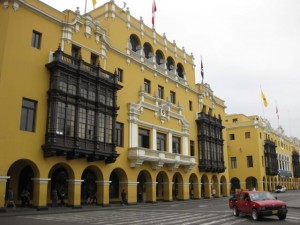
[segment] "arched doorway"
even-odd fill
[[[165,172],[161,171],[162,172],[159,172],[156,178],[156,200],[158,201],[169,200],[168,197],[168,193],[169,191],[167,183],[168,183],[168,178]]]
[[[138,180],[137,191],[137,200],[138,202],[142,202],[146,200],[145,198],[146,190],[146,177],[143,171],[141,171],[138,176],[137,182]]]
[[[251,190],[256,190],[257,188],[257,179],[254,177],[248,177],[246,180],[246,189]]]
[[[190,178],[189,179],[189,189],[190,199],[196,199],[194,198],[198,199],[199,197],[199,182],[197,176],[195,174],[191,174]]]
[[[124,190],[126,194],[126,199],[129,195],[128,190],[128,180],[127,175],[123,169],[119,168],[117,168],[112,171],[110,175],[110,181],[109,192],[110,202],[117,202],[121,201],[121,194],[122,190]],[[128,201],[130,200],[129,198]]]
[[[203,198],[207,198],[211,197],[209,195],[209,181],[207,176],[205,175],[204,174],[201,178],[201,197]]]
[[[81,187],[81,200],[83,203],[90,204],[97,203],[96,194],[97,190],[97,186],[96,182],[97,178],[96,174],[90,169],[85,169],[82,175],[83,184],[82,182]]]
[[[27,165],[21,171],[19,176],[18,195],[19,196],[21,196],[22,191],[26,190],[29,191],[30,195],[30,200],[32,200],[33,192],[33,183],[32,179],[34,178],[34,174],[33,170],[31,166]]]
[[[69,176],[67,170],[63,167],[57,167],[52,174],[51,179],[51,192],[52,194],[54,190],[56,190],[60,203],[58,203],[62,206],[66,204],[64,200],[68,199],[68,185],[67,181],[69,178]]]
[[[222,176],[220,180],[220,192],[221,196],[228,196],[228,192],[227,181],[225,176]]]
[[[235,177],[231,179],[231,185],[230,194],[233,195],[234,195],[237,189],[241,189],[240,186],[240,180],[237,178]]]
[[[183,179],[181,174],[177,172],[176,172],[173,177],[172,181],[173,183],[172,188],[172,192],[173,200],[178,200],[182,198],[183,198]]]

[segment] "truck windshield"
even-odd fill
[[[252,201],[263,200],[275,200],[275,198],[271,193],[267,192],[254,192],[256,193],[252,193],[251,192],[250,197]]]

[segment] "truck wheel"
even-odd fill
[[[260,220],[260,215],[259,217],[258,213],[256,209],[253,209],[252,212],[252,218],[255,222],[256,221]]]
[[[234,206],[233,209],[233,215],[237,217],[238,215],[239,217],[239,212],[237,206]]]
[[[281,214],[283,215],[278,215],[278,217],[281,221],[282,220],[286,219],[286,214]]]

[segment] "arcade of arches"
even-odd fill
[[[122,189],[126,191],[129,204],[135,204],[139,202],[150,202],[165,201],[184,200],[206,198],[210,198],[212,194],[212,190],[215,189],[216,197],[225,196],[229,196],[229,184],[224,176],[220,174],[204,174],[200,177],[199,174],[165,170],[156,171],[151,169],[147,169],[135,170],[128,173],[122,168],[115,168],[110,171],[106,168],[102,171],[99,165],[82,165],[73,161],[55,163],[47,170],[43,167],[39,168],[34,162],[25,159],[14,162],[10,167],[7,176],[0,177],[0,194],[5,194],[10,186],[14,190],[16,203],[20,205],[20,200],[21,192],[26,188],[31,194],[31,204],[39,209],[47,208],[52,202],[51,193],[56,190],[59,198],[63,195],[63,202],[67,205],[75,208],[87,203],[88,198],[92,196],[96,204],[104,206],[114,203],[120,203]],[[4,201],[0,204],[4,205]]]
[[[261,182],[255,177],[247,177],[245,181],[239,181],[241,180],[235,177],[230,180],[231,184],[231,192],[233,192],[238,189],[246,189],[250,190],[254,189],[264,191],[274,191],[276,186],[279,185],[283,185],[288,189],[298,189],[300,186],[300,181],[296,178],[297,179],[291,178],[284,178],[277,176],[264,176]]]

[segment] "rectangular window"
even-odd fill
[[[252,156],[247,156],[247,167],[253,167],[253,160]]]
[[[40,49],[41,45],[41,42],[42,34],[38,32],[33,30],[32,35],[32,39],[31,46],[34,48]]]
[[[159,85],[158,88],[158,97],[162,99],[164,98],[164,87],[163,87]]]
[[[170,91],[170,99],[171,103],[175,104],[176,102],[176,93],[172,91]]]
[[[101,89],[99,92],[99,99],[100,103],[105,104],[106,104],[106,97],[105,90]]]
[[[103,142],[104,142],[105,126],[105,114],[103,113],[99,113],[98,116],[99,123],[98,130],[98,141]]]
[[[232,170],[233,168],[237,168],[237,161],[236,157],[231,157],[231,166]]]
[[[195,150],[194,141],[190,141],[190,154],[191,156],[195,156]]]
[[[123,70],[119,68],[118,67],[116,73],[117,77],[117,81],[122,82],[123,82]]]
[[[65,112],[66,108],[65,103],[59,102],[57,104],[57,111],[56,128],[56,134],[62,135],[64,134],[65,122],[66,114],[66,110]]]
[[[95,122],[95,112],[91,110],[88,110],[87,119],[87,139],[92,140],[94,139]]]
[[[166,151],[166,135],[162,133],[157,133],[157,150],[160,151]]]
[[[86,137],[86,119],[87,115],[86,113],[86,109],[82,108],[80,108],[79,111],[79,128],[78,132],[79,138],[85,139]]]
[[[173,136],[172,139],[172,153],[176,153],[180,154],[180,138],[178,137]]]
[[[139,128],[139,147],[148,148],[150,147],[150,139],[149,137],[150,131],[145,129]]]
[[[233,123],[237,123],[238,121],[237,117],[236,119],[235,117],[232,121]]]
[[[96,67],[98,66],[99,62],[99,56],[92,53],[91,52],[90,64]]]
[[[245,138],[248,139],[251,137],[250,132],[245,132]]]
[[[192,101],[189,101],[189,110],[192,111],[193,110],[193,106]]]
[[[68,87],[68,93],[74,95],[76,95],[76,86],[72,84],[69,84]]]
[[[72,57],[76,58],[77,59],[80,57],[81,53],[81,48],[75,45],[72,45],[71,53]]]
[[[229,139],[231,140],[235,140],[235,134],[229,134]]]
[[[88,99],[92,101],[95,101],[96,99],[96,95],[94,90],[90,90],[88,93]]]
[[[29,131],[34,132],[35,130],[36,111],[37,103],[36,101],[31,100],[23,98],[22,103],[22,107],[20,125],[20,129],[24,131]]]
[[[123,126],[125,126],[121,123],[116,123],[116,145],[120,147],[123,147],[123,128],[124,130]]]
[[[146,79],[144,79],[144,90],[145,92],[150,94],[151,88],[151,81],[150,81]]]
[[[105,130],[106,128],[105,132],[106,136],[105,134],[105,142],[108,143],[112,143],[112,132],[113,134],[112,130],[113,132],[112,126],[113,128],[112,124],[113,126],[112,120],[113,122],[112,117],[113,116],[107,115],[106,116],[106,125]]]
[[[73,105],[67,105],[66,111],[67,109],[66,122],[66,135],[69,136],[74,137],[75,121],[75,106]]]

